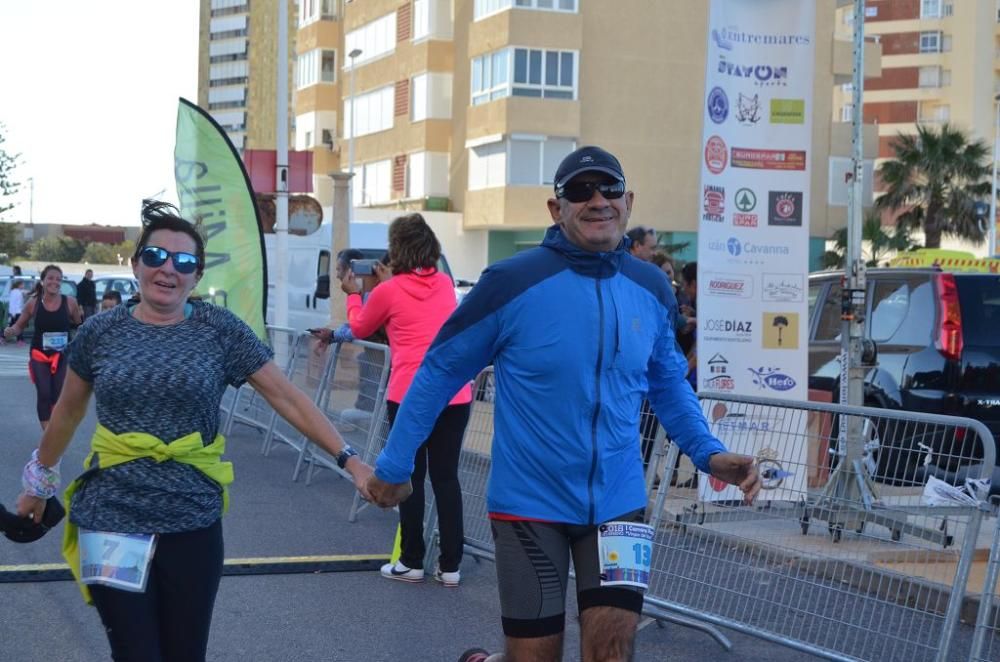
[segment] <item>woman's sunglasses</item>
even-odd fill
[[[602,183],[584,181],[580,182],[571,182],[556,190],[556,197],[565,199],[570,202],[577,203],[587,202],[592,198],[595,191],[599,191],[605,199],[610,200],[621,198],[625,194],[626,186],[624,182],[616,181],[612,183]]]
[[[168,258],[172,259],[175,270],[179,273],[184,274],[190,274],[195,272],[198,267],[198,259],[196,255],[186,252],[171,252],[156,246],[147,246],[141,251],[139,256],[143,264],[152,268],[157,268],[162,266]]]

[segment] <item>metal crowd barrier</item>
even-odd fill
[[[263,433],[267,431],[269,417],[271,410],[269,406],[249,384],[243,384],[239,389],[227,388],[221,404],[222,416],[221,432],[226,436],[230,434],[234,424],[239,423],[256,429]],[[298,331],[287,327],[268,326],[266,330],[269,344],[275,353],[275,361],[284,371],[286,376],[290,375],[295,356],[295,349],[299,335]]]
[[[663,468],[650,519],[656,530],[653,572],[647,602],[827,659],[840,660],[947,660],[959,617],[986,508],[982,495],[961,495],[964,479],[989,480],[995,461],[994,438],[982,423],[969,419],[869,408],[748,398],[703,397],[703,410],[714,431],[732,450],[755,456],[765,485],[755,506],[741,505],[738,491],[706,476],[675,471],[676,446],[656,458]],[[841,447],[839,429],[860,418],[864,452],[856,458]],[[930,506],[924,494],[931,494],[939,505]]]
[[[1000,517],[994,525],[993,538],[982,588],[974,635],[968,662],[990,662],[1000,659]]]
[[[295,336],[290,346],[286,348],[287,360],[285,374],[289,381],[315,402],[318,397],[328,357],[313,350],[322,345],[308,333],[300,333]],[[273,409],[268,408],[266,419],[266,430],[261,447],[262,454],[268,457],[276,441],[299,451],[303,446],[302,435]],[[276,348],[276,356],[280,355]]]

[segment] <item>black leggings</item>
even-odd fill
[[[158,538],[145,593],[136,593],[103,586],[91,586],[90,591],[106,631],[115,662],[201,662],[205,660],[213,609],[223,567],[223,541],[221,520],[207,528],[189,532],[161,534]]]
[[[464,431],[469,419],[471,404],[447,406],[439,416],[430,435],[417,451],[414,470],[411,479],[413,490],[412,495],[399,505],[401,532],[401,553],[400,562],[410,568],[422,568],[425,551],[423,522],[425,505],[424,483],[428,468],[436,505],[440,538],[439,568],[445,572],[457,571],[462,560],[464,537],[461,487],[458,478],[458,464]],[[389,401],[387,407],[390,424],[394,421],[400,404]]]
[[[66,363],[67,357],[64,355],[59,357],[58,370],[53,374],[49,363],[29,359],[29,368],[37,393],[36,408],[39,421],[46,422],[50,420],[52,409],[59,398],[67,370]]]

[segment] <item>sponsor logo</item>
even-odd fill
[[[708,249],[715,252],[723,252],[728,254],[730,263],[749,264],[764,264],[764,258],[788,256],[791,252],[788,246],[783,244],[768,244],[749,241],[742,241],[735,237],[731,237],[726,240],[710,240],[707,245]]]
[[[756,208],[757,200],[756,196],[752,190],[748,188],[741,188],[736,193],[734,199],[734,204],[739,211],[733,213],[733,225],[736,227],[758,227],[758,215],[755,213],[750,213]]]
[[[728,151],[727,146],[721,137],[713,134],[708,140],[705,146],[704,153],[704,157],[706,165],[709,171],[714,174],[719,174],[724,171],[728,162]]]
[[[793,350],[799,348],[799,314],[791,312],[764,312],[762,320],[762,345],[763,349],[786,350]]]
[[[735,387],[735,383],[733,377],[728,374],[729,362],[723,355],[716,353],[713,357],[708,360],[708,368],[710,376],[702,380],[703,388],[711,390],[722,391],[732,391]]]
[[[702,325],[703,337],[707,339],[722,342],[751,343],[753,323],[749,320],[717,318],[704,319]]]
[[[713,28],[711,32],[712,38],[721,50],[732,50],[735,44],[746,44],[764,46],[807,46],[812,42],[809,35],[803,34],[759,33],[747,32],[736,26],[731,26],[724,28]]]
[[[733,213],[733,227],[740,227],[753,228],[758,227],[758,214],[749,214],[738,212]]]
[[[756,369],[752,368],[747,368],[753,376],[751,381],[762,390],[773,390],[782,392],[790,390],[796,386],[796,382],[792,377],[780,372],[780,368],[772,367],[760,367]]]
[[[762,489],[767,490],[773,490],[779,488],[785,479],[794,476],[794,472],[787,471],[780,462],[780,457],[777,451],[773,448],[765,447],[758,451],[756,457],[759,475],[761,477]]]
[[[764,273],[762,277],[762,300],[773,302],[802,302],[804,295],[804,276],[800,274],[772,274]]]
[[[718,222],[724,221],[725,205],[725,190],[723,186],[705,185],[703,193],[703,208],[704,212],[702,217],[703,221]]]
[[[803,218],[802,212],[803,196],[802,192],[776,191],[769,191],[768,225],[774,226],[797,227],[802,226]]]
[[[753,293],[753,282],[752,277],[736,274],[714,273],[708,273],[702,276],[707,285],[707,290],[706,295],[711,296],[733,297],[738,298],[750,298]]]
[[[764,416],[760,415],[750,415],[738,412],[730,413],[726,404],[718,401],[712,408],[710,415],[711,422],[722,430],[737,432],[766,432],[779,430],[784,419],[779,415]]]
[[[799,170],[805,170],[806,160],[806,152],[802,150],[778,150],[743,148],[733,147],[731,161],[733,167],[767,170],[780,170],[784,171]]]
[[[788,70],[787,66],[776,66],[764,64],[747,64],[743,62],[735,62],[723,55],[720,59],[717,69],[717,73],[744,80],[749,81],[755,85],[762,87],[771,86],[787,86]]]
[[[805,99],[770,99],[770,123],[775,124],[804,124],[805,120]]]
[[[719,87],[713,87],[708,96],[707,104],[707,108],[710,119],[716,124],[720,124],[724,122],[728,116],[729,110],[729,103],[728,98],[724,90]]]
[[[761,118],[761,110],[758,93],[751,96],[738,93],[737,107],[734,116],[738,122],[746,126],[752,126],[757,124]]]

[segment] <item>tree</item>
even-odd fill
[[[980,242],[986,237],[981,217],[976,214],[976,203],[989,198],[991,191],[990,177],[991,171],[989,146],[982,140],[972,140],[960,130],[946,123],[939,131],[918,124],[917,134],[899,134],[890,145],[896,157],[883,163],[877,171],[887,188],[885,194],[876,200],[876,209],[901,212],[896,219],[896,227],[911,230],[923,229],[926,248],[940,248],[942,234]]]
[[[12,223],[0,223],[0,263],[4,260],[12,261],[17,257],[24,256],[27,252],[27,243],[20,239],[20,226]]]
[[[127,240],[119,244],[114,245],[99,243],[92,243],[87,246],[82,258],[82,261],[95,264],[118,264],[118,256],[120,255],[123,259],[127,259],[131,257],[134,251],[134,242]]]
[[[14,207],[14,202],[5,202],[5,200],[19,191],[19,183],[13,180],[13,172],[17,164],[20,154],[10,155],[2,148],[5,141],[5,126],[0,122],[0,215]]]
[[[881,222],[880,216],[875,213],[870,213],[865,217],[862,227],[862,256],[869,267],[876,266],[891,252],[904,252],[915,248],[907,227],[897,227],[893,233],[887,233]],[[834,249],[826,252],[819,258],[823,268],[828,269],[843,268],[846,260],[847,244],[847,227],[836,231],[831,238],[834,242]]]
[[[75,239],[63,236],[48,236],[37,240],[29,246],[29,256],[32,260],[50,262],[79,262],[83,256],[85,249],[83,243]]]

